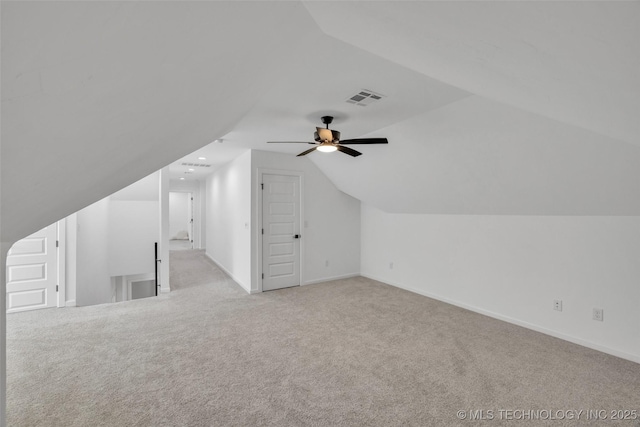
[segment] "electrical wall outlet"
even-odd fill
[[[562,300],[554,300],[553,305],[553,309],[557,311],[562,311]]]
[[[603,320],[603,309],[599,308],[594,308],[593,311],[593,320],[600,321],[602,322]]]
[[[394,264],[395,263],[391,262],[389,264],[389,269],[393,269],[394,268]]]

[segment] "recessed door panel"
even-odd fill
[[[287,195],[295,193],[295,183],[289,182],[271,182],[269,186],[268,191],[272,194],[276,195],[277,194]]]
[[[36,290],[8,293],[8,305],[17,311],[18,309],[23,310],[41,308],[46,308],[46,289],[34,289]]]
[[[274,236],[293,235],[294,233],[294,225],[291,221],[286,223],[275,223],[269,224],[268,233],[270,236]]]
[[[274,243],[269,246],[269,257],[285,256],[289,256],[294,255],[295,246],[293,242],[288,243]]]
[[[295,207],[295,203],[279,203],[273,202],[269,204],[269,211],[270,215],[281,215],[294,216]]]
[[[7,281],[12,283],[28,281],[41,280],[46,280],[46,263],[39,263],[37,264],[31,264],[8,266],[7,269],[8,277]]]
[[[19,241],[15,243],[9,251],[8,256],[29,255],[42,255],[46,254],[46,243],[47,239],[43,237],[37,238],[26,238]]]
[[[270,269],[269,273],[270,277],[275,278],[281,278],[285,276],[290,277],[295,275],[294,269],[295,267],[294,263],[290,262],[274,264],[270,264]]]

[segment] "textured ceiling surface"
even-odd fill
[[[16,239],[75,211],[200,148],[214,168],[248,149],[272,150],[294,155],[307,147],[293,144],[265,144],[271,140],[309,140],[322,115],[335,115],[334,127],[346,138],[381,136],[390,139],[390,145],[361,147],[364,155],[354,159],[339,153],[309,155],[341,190],[384,211],[415,213],[549,215],[640,215],[640,3],[636,2],[179,2],[2,2],[2,240]],[[365,108],[344,102],[361,88],[384,94],[383,99]],[[208,144],[219,137],[225,142]],[[171,168],[176,177],[182,170]]]

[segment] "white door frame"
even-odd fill
[[[300,171],[269,169],[257,168],[257,181],[255,186],[257,195],[255,217],[256,246],[257,250],[256,255],[256,269],[257,273],[256,278],[257,288],[256,293],[263,292],[263,282],[262,278],[263,270],[262,248],[263,240],[263,236],[261,231],[263,226],[262,222],[263,220],[262,212],[263,204],[263,194],[262,190],[263,176],[267,174],[272,175],[294,176],[299,178],[300,188],[300,233],[301,235],[299,249],[300,247],[300,285],[304,285],[304,261],[305,233],[303,225],[304,221],[304,172]]]
[[[58,287],[57,298],[57,307],[61,308],[66,306],[66,250],[67,246],[66,237],[66,219],[63,219],[57,222],[57,240],[58,244],[57,251],[58,273],[57,282]]]

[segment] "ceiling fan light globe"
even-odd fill
[[[334,145],[326,144],[328,145],[322,145],[318,146],[317,150],[323,152],[333,152],[337,150],[337,147]]]

